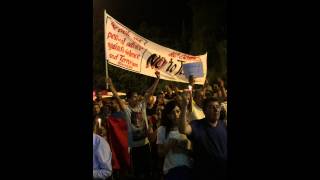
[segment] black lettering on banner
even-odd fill
[[[154,68],[159,69],[163,68],[167,63],[167,60],[163,57],[159,56],[156,54],[152,54],[147,60],[146,67],[147,69],[150,65],[152,69]]]
[[[181,75],[182,74],[183,75],[184,74],[183,69],[183,61],[179,60],[178,60],[181,64],[180,68],[176,74],[174,75]]]
[[[177,65],[175,63],[174,66],[171,68],[170,68],[169,72],[171,73],[176,69]]]
[[[169,63],[171,64],[169,66],[166,70],[167,73],[171,67],[173,63],[172,58]]]

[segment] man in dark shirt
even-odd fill
[[[205,119],[193,121],[189,124],[186,122],[187,100],[188,99],[184,98],[184,102],[182,106],[182,118],[180,122],[179,127],[180,133],[186,134],[192,143],[194,162],[194,177],[197,179],[208,179],[221,180],[226,179],[227,175],[226,173],[227,151],[227,134],[226,125],[223,121],[219,120],[221,108],[221,105],[217,98],[210,97],[204,101],[203,108],[205,115]]]

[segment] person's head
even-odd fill
[[[94,104],[93,108],[93,112],[95,115],[100,113],[100,108],[99,104]]]
[[[190,75],[189,78],[189,82],[190,84],[194,84],[195,82],[194,76],[192,75]]]
[[[131,107],[135,107],[138,103],[138,96],[137,92],[131,91],[127,93],[128,102]]]
[[[159,120],[159,122],[162,116],[162,114],[163,106],[158,106],[156,109],[156,116],[157,116]]]
[[[151,97],[150,95],[147,102],[148,104],[149,105],[151,106],[154,105],[155,101],[155,97],[151,95]]]
[[[213,97],[213,91],[207,90],[205,93],[205,98]]]
[[[218,99],[214,97],[210,97],[210,98],[205,99],[203,105],[203,110],[205,114],[206,119],[211,122],[215,122],[220,119],[221,105]]]
[[[156,102],[157,100],[157,104],[164,104],[164,99],[165,95],[163,91],[162,91],[157,95]]]
[[[219,88],[218,84],[214,84],[213,87],[213,92],[212,90],[213,97],[218,98],[219,96]]]
[[[217,84],[213,84],[213,91],[216,92],[219,90],[219,85]]]
[[[95,100],[99,100],[97,101],[102,100],[102,92],[100,91],[99,90],[96,94],[97,99]]]
[[[205,94],[204,94],[203,90],[199,89],[198,89],[195,91],[194,100],[198,106],[202,107],[203,103],[204,97]]]
[[[109,103],[111,102],[108,102],[108,104],[104,104],[101,108],[100,112],[102,116],[108,116],[110,113],[110,106]]]
[[[165,106],[162,112],[162,119],[163,125],[167,127],[167,128],[171,128],[171,127],[179,125],[178,124],[178,123],[180,116],[181,112],[180,108],[178,104],[175,100],[168,102]]]
[[[118,102],[116,98],[114,97],[112,97],[110,103],[110,107],[112,112],[119,112],[120,111],[120,107]]]

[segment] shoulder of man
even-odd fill
[[[97,134],[94,133],[93,136],[93,142],[94,146],[96,146],[100,144],[101,140],[102,137]]]
[[[197,120],[195,120],[191,121],[190,125],[192,125],[199,126],[199,125],[204,123],[205,122],[205,118]]]

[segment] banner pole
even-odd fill
[[[106,66],[105,64],[106,70],[105,68],[106,72],[106,89],[108,90],[109,88],[108,81],[107,81],[109,77],[108,72],[108,62],[106,50],[107,50],[106,47],[106,38],[104,34],[104,38],[105,42],[104,40],[105,46],[105,60]],[[106,25],[107,21],[106,23],[107,19],[106,14],[106,10],[104,10],[104,33],[106,33]]]

